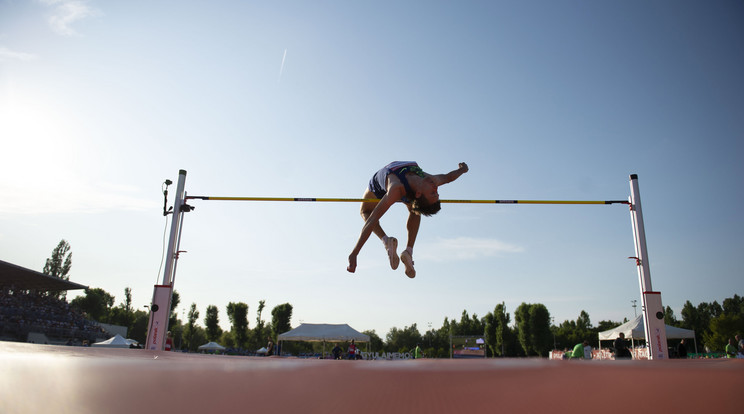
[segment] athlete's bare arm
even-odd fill
[[[455,180],[468,171],[469,169],[466,163],[461,162],[458,169],[452,171],[446,174],[439,174],[431,176],[437,186],[441,186],[441,185],[449,183]]]

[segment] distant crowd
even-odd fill
[[[25,342],[29,341],[29,333],[42,333],[51,341],[58,344],[79,345],[90,344],[109,337],[107,333],[100,327],[72,308],[66,301],[32,291],[17,290],[12,288],[1,288],[0,293],[0,338],[7,340]]]
[[[648,350],[645,345],[629,348],[625,338],[624,333],[619,333],[618,337],[614,340],[612,347],[598,350],[594,349],[589,345],[589,341],[585,340],[581,343],[577,344],[572,350],[568,349],[562,351],[554,351],[550,354],[552,359],[614,359],[618,360],[623,359],[644,359],[648,358]],[[705,354],[690,353],[687,348],[687,343],[685,339],[681,339],[676,347],[669,347],[669,358],[676,359],[699,358],[735,358],[744,359],[744,338],[736,334],[734,338],[729,339],[724,352],[712,352],[706,347]]]

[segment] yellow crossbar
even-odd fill
[[[225,197],[203,196],[187,196],[186,199],[210,200],[219,201],[272,201],[277,202],[288,201],[311,202],[379,202],[379,199],[343,198],[278,197]],[[588,200],[448,200],[442,199],[440,203],[475,204],[564,204],[568,205],[573,204],[629,204],[629,201],[619,200],[596,201]]]

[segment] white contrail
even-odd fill
[[[279,76],[278,80],[280,83],[282,75],[285,63],[287,53],[287,49],[285,48],[280,68]]]

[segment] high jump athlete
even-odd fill
[[[467,163],[459,163],[459,168],[448,173],[432,175],[423,171],[416,162],[397,161],[389,164],[374,174],[364,194],[363,199],[379,199],[379,202],[362,202],[360,212],[365,222],[358,240],[348,259],[349,263],[347,270],[352,273],[356,270],[358,254],[372,233],[379,237],[387,251],[392,270],[398,269],[400,261],[404,262],[406,276],[413,279],[416,275],[412,254],[422,215],[429,216],[437,213],[441,208],[438,191],[439,186],[452,182],[468,171]],[[403,202],[409,210],[407,222],[407,246],[398,257],[397,248],[398,242],[396,238],[387,236],[380,225],[379,221],[392,205],[398,201]]]

